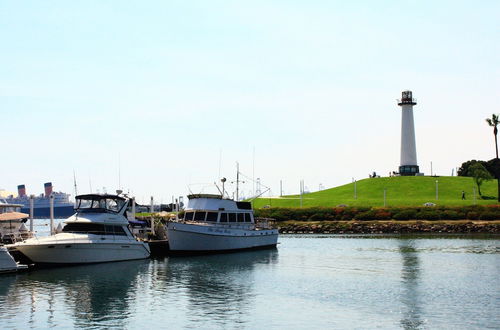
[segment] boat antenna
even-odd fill
[[[224,198],[225,190],[225,183],[227,180],[224,176],[221,180],[222,184],[222,198]]]
[[[223,193],[218,186],[216,182],[214,182],[214,184],[218,190],[221,195],[221,197],[223,197]]]
[[[121,189],[121,160],[120,153],[118,153],[118,189]]]
[[[245,181],[240,181],[239,177],[240,173],[239,168],[239,164],[240,163],[236,162],[237,168],[236,185],[236,201],[239,201],[239,183],[245,183]],[[233,181],[232,183],[234,183]]]
[[[89,183],[90,193],[92,193],[92,185],[90,175],[89,177]]]
[[[252,162],[253,163],[252,170],[252,195],[255,195],[255,179],[254,181],[255,175],[255,146],[253,147]]]
[[[75,171],[73,168],[74,185],[75,197],[78,195],[77,191],[77,187],[76,176]]]
[[[219,156],[219,163],[218,176],[216,177],[220,177],[221,175],[221,171],[222,155],[222,149],[220,149]]]

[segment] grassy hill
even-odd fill
[[[354,183],[303,195],[302,207],[320,206],[331,207],[343,204],[350,206],[384,206],[384,189],[386,189],[386,206],[421,206],[428,201],[438,205],[449,206],[471,205],[475,203],[479,205],[496,204],[497,190],[497,180],[492,180],[484,183],[481,187],[482,195],[492,199],[480,199],[475,185],[472,178],[468,177],[385,177],[360,180],[356,184],[357,196],[354,200]],[[265,206],[276,207],[300,207],[300,195],[291,195],[274,198],[259,198],[253,201],[254,208],[261,208]],[[466,192],[466,201],[461,199],[462,190]],[[438,183],[438,200],[436,200],[436,179]],[[474,203],[473,188],[476,188],[476,200]]]

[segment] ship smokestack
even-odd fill
[[[17,186],[18,190],[18,197],[24,197],[26,196],[26,192],[25,185],[23,184]]]
[[[51,195],[53,191],[52,188],[52,183],[50,182],[48,182],[44,184],[45,193],[45,197],[47,198]]]

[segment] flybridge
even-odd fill
[[[198,194],[194,195],[188,195],[189,201],[186,210],[194,209],[203,210],[223,211],[224,210],[251,210],[251,202],[238,202],[230,199],[226,199],[219,195]]]

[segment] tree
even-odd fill
[[[458,169],[457,174],[459,176],[463,176],[472,177],[472,174],[470,174],[470,167],[477,163],[482,164],[488,171],[487,162],[480,160],[470,160],[461,164],[460,168]]]
[[[494,127],[494,134],[495,140],[496,156],[497,160],[499,158],[498,156],[498,152],[497,135],[498,131],[497,126],[500,124],[499,117],[498,115],[492,114],[492,118],[487,118],[486,121],[487,122],[489,126]]]
[[[498,151],[497,135],[498,131],[497,127],[499,124],[499,116],[494,114],[493,113],[491,118],[487,118],[486,121],[490,127],[494,127],[493,133],[494,133],[495,140],[496,160],[499,160]],[[497,199],[500,203],[500,173],[495,169],[494,177],[497,179],[498,194]]]
[[[478,188],[478,192],[481,197],[482,195],[480,188],[483,182],[493,179],[493,177],[483,165],[479,163],[476,163],[469,167],[469,173],[472,177]]]

